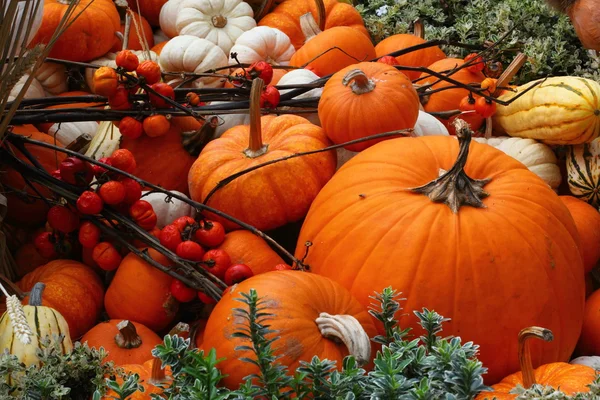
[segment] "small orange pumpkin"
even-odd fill
[[[365,62],[351,65],[335,73],[324,86],[318,109],[321,124],[326,134],[334,143],[338,144],[376,134],[396,130],[413,128],[418,118],[420,102],[419,97],[410,80],[400,71],[389,65],[376,62]],[[348,151],[361,151],[386,138],[344,146]]]
[[[150,137],[157,137],[166,135],[169,131],[171,126],[170,120],[166,116],[157,114],[146,117],[143,121],[143,129],[145,134]]]
[[[136,321],[153,330],[158,331],[165,328],[175,317],[180,304],[171,296],[170,287],[173,278],[152,266],[134,254],[130,252],[120,264],[114,277],[106,292],[104,303],[107,314],[113,319],[124,319]],[[170,261],[164,256],[151,248],[147,251],[153,259],[164,265],[171,265]]]
[[[116,72],[112,67],[102,66],[95,71],[93,77],[93,85],[95,93],[101,96],[110,97],[114,95],[117,91],[118,83],[118,76]]]
[[[146,43],[149,49],[154,46],[154,39],[152,27],[144,17],[132,11],[132,20],[129,35],[127,49],[134,50],[143,50]],[[110,51],[115,52],[122,50],[122,41],[117,40]],[[124,22],[121,22],[119,32],[124,35],[125,26]],[[140,42],[140,38],[145,38],[145,43]]]
[[[238,346],[249,344],[244,339],[233,337],[233,333],[244,328],[244,322],[236,313],[235,308],[248,308],[244,304],[237,300],[252,289],[256,290],[258,296],[262,298],[265,312],[276,314],[276,318],[269,320],[270,329],[275,330],[279,338],[274,345],[276,354],[282,356],[278,361],[293,371],[301,361],[309,361],[314,356],[336,361],[339,368],[344,357],[350,353],[354,355],[359,363],[368,364],[372,356],[370,338],[376,333],[376,329],[366,309],[340,285],[322,276],[296,271],[273,271],[250,278],[232,287],[215,306],[206,324],[202,346],[205,349],[215,348],[217,357],[226,359],[218,365],[225,376],[221,383],[231,389],[237,388],[246,376],[259,372],[254,364],[242,361],[242,357],[254,358],[254,354],[243,350],[234,350]],[[324,328],[329,325],[334,333],[331,337]],[[348,334],[342,334],[341,326]]]
[[[537,338],[552,342],[553,336],[550,330],[538,327],[531,327],[522,330],[519,335],[519,358],[521,371],[508,376],[499,383],[492,386],[493,392],[483,392],[477,396],[475,400],[508,400],[515,399],[518,395],[509,393],[518,385],[528,388],[537,383],[544,386],[549,386],[560,389],[560,391],[568,395],[589,392],[591,388],[587,387],[595,380],[595,371],[590,367],[583,365],[577,365],[561,362],[557,362],[543,365],[534,370],[533,369],[529,347],[529,339]]]
[[[188,176],[190,195],[196,201],[203,202],[219,182],[233,174],[265,162],[300,152],[325,148],[330,144],[322,129],[299,116],[291,115],[260,117],[260,97],[263,85],[261,79],[254,79],[251,95],[251,125],[237,126],[228,130],[219,138],[208,143],[192,166]],[[291,159],[259,168],[238,178],[214,193],[207,201],[208,205],[263,230],[273,229],[302,218],[320,189],[335,172],[336,156],[334,150]],[[209,219],[219,220],[228,231],[238,228],[236,224],[212,214]]]
[[[96,323],[101,313],[104,291],[102,283],[99,278],[90,268],[83,264],[72,260],[54,260],[25,275],[17,284],[22,291],[29,292],[37,282],[43,282],[46,286],[44,292],[43,305],[56,309],[64,317],[68,324],[71,338],[76,339],[80,337]],[[27,304],[27,298],[22,301]]]
[[[600,227],[600,214],[597,209],[586,202],[578,199],[572,196],[559,196],[570,211],[579,232],[580,244],[580,248],[584,264],[584,270],[587,275],[596,265],[600,259]]]
[[[244,264],[248,266],[252,269],[254,275],[272,271],[277,264],[285,264],[285,261],[273,250],[269,246],[263,239],[249,231],[243,230],[239,230],[227,233],[224,241],[218,248],[226,251],[231,259],[232,265],[239,264]]]
[[[157,345],[162,343],[161,338],[155,333],[141,323],[131,322],[127,320],[108,320],[110,321],[102,322],[91,329],[81,338],[80,343],[87,343],[89,347],[104,348],[108,354],[105,361],[113,361],[116,365],[133,364],[142,364],[152,356],[151,351]]]

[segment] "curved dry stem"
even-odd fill
[[[341,83],[345,86],[349,85],[353,93],[359,95],[368,93],[374,90],[376,86],[375,82],[368,77],[362,70],[358,69],[351,69],[343,78]]]
[[[317,21],[320,32],[325,30],[326,20],[326,8],[323,0],[315,0],[315,4],[317,9]]]
[[[490,178],[479,180],[470,178],[464,171],[468,155],[472,132],[467,122],[458,118],[454,120],[454,124],[459,142],[459,153],[456,161],[452,168],[436,179],[420,187],[408,189],[414,193],[427,195],[431,201],[436,202],[443,203],[449,206],[453,213],[458,213],[461,206],[469,205],[478,208],[486,208],[481,200],[489,195],[482,189],[486,184],[490,182]]]
[[[350,354],[354,356],[360,365],[365,365],[370,361],[371,355],[371,346],[369,337],[360,323],[356,318],[350,315],[332,315],[322,312],[315,321],[322,335],[326,338],[341,341],[347,348]]]
[[[554,339],[552,331],[548,329],[534,326],[523,329],[518,336],[518,355],[523,378],[524,387],[527,389],[536,384],[533,366],[532,365],[531,356],[529,346],[529,339],[533,338],[537,338],[545,341],[550,342]]]
[[[37,282],[30,291],[28,305],[33,306],[42,306],[42,298],[43,292],[46,286],[43,282]]]
[[[305,14],[300,17],[300,23],[301,29],[305,37],[305,43],[307,42],[322,32],[322,31],[310,12]]]
[[[131,322],[127,320],[123,320],[117,324],[116,328],[120,331],[115,337],[115,343],[121,348],[126,349],[139,348],[142,344],[142,339],[137,333],[135,326]]]
[[[268,145],[263,144],[262,139],[261,116],[261,112],[260,101],[264,86],[264,81],[259,78],[253,79],[250,96],[250,122],[249,147],[244,152],[245,156],[251,158],[255,158],[264,155],[268,149]]]
[[[413,35],[423,39],[425,38],[425,30],[423,22],[421,18],[417,18],[413,23]]]

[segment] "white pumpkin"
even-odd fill
[[[294,69],[284,75],[277,84],[277,86],[290,85],[299,85],[312,83],[320,77],[313,72],[306,69]],[[294,99],[320,98],[323,90],[321,86],[320,88],[315,88],[294,97]],[[320,126],[320,122],[317,111],[316,113],[304,114],[299,114],[307,119],[314,124]],[[284,89],[280,91],[281,96],[295,89]]]
[[[112,68],[116,68],[116,59],[117,53],[111,53],[106,54],[102,57],[90,62],[93,64],[101,66],[107,66]],[[143,51],[132,51],[137,55],[140,62],[150,59],[150,60],[158,62],[159,58],[157,54],[151,51],[147,52]],[[88,85],[91,91],[93,92],[93,77],[95,70],[94,68],[86,68],[85,73],[85,78]],[[150,58],[147,57],[149,52]]]
[[[295,52],[295,50],[288,36],[280,30],[266,26],[259,26],[245,32],[238,37],[233,47],[231,48],[230,53],[237,53],[237,57],[240,63],[246,63],[250,64],[254,62],[263,60],[273,65],[289,65],[289,61]],[[231,59],[229,61],[231,65],[237,64],[235,60]]]
[[[478,142],[487,144],[500,150],[524,164],[529,170],[533,172],[545,181],[552,189],[556,190],[560,184],[562,179],[556,156],[550,147],[533,139],[512,137],[494,137],[489,139],[481,138],[472,138]]]
[[[94,136],[85,153],[85,155],[94,159],[98,160],[104,157],[110,157],[114,151],[119,148],[120,140],[122,135],[117,127],[110,121],[102,121],[99,125]]]
[[[566,163],[569,189],[574,196],[589,203],[596,208],[600,206],[600,137],[589,143],[569,146],[568,150]]]
[[[67,71],[65,66],[61,64],[49,62],[45,62],[36,70],[35,75],[36,79],[40,82],[46,93],[50,95],[57,95],[68,91],[67,75]]]
[[[169,202],[166,201],[167,195],[163,193],[152,193],[145,195],[149,192],[142,192],[143,196],[142,199],[148,202],[152,205],[157,218],[157,227],[161,229],[176,219],[183,216],[188,216],[195,217],[196,212],[194,208],[186,203],[172,197]],[[171,191],[171,192],[181,196],[186,196],[184,194],[177,191]]]
[[[181,35],[170,40],[162,49],[159,59],[159,63],[163,72],[178,72],[201,73],[209,70],[227,65],[227,57],[223,50],[209,40],[187,35]],[[222,87],[225,82],[225,78],[215,77],[203,77],[193,81],[193,86],[197,88],[208,87]]]
[[[176,28],[179,35],[190,35],[209,40],[221,48],[227,55],[239,36],[244,32],[256,27],[253,10],[249,4],[241,0],[183,0],[179,9],[170,18],[176,18]]]
[[[17,53],[23,44],[28,45],[37,33],[41,25],[43,17],[44,4],[44,0],[29,0],[25,1],[21,0],[17,2],[15,17],[13,19],[12,30],[17,30],[19,26],[22,22],[28,23],[32,18],[33,20],[29,34],[24,28],[21,33],[13,37],[10,46],[17,45]],[[5,16],[12,1],[3,1],[4,9],[3,14]],[[9,49],[6,54],[10,54],[13,49]],[[24,9],[28,6],[27,10]]]
[[[570,364],[581,365],[585,365],[595,369],[596,370],[600,370],[600,356],[582,356],[571,360]]]
[[[60,142],[66,145],[70,144],[76,140],[82,135],[86,134],[93,138],[97,133],[99,125],[96,121],[81,121],[79,122],[70,122],[56,123],[51,126],[48,131],[48,134],[55,137]]]
[[[46,97],[45,94],[44,89],[41,84],[38,80],[34,78],[31,83],[27,89],[23,98],[41,98]],[[8,101],[13,101],[18,96],[22,89],[30,74],[24,74],[17,82],[13,87],[10,92],[8,99]]]
[[[153,36],[155,45],[169,40],[171,38],[165,34],[160,28],[153,33]]]
[[[178,32],[176,27],[177,15],[181,7],[182,0],[168,0],[162,7],[159,16],[159,23],[161,30],[168,38],[172,38],[178,35]]]
[[[436,135],[448,136],[449,133],[446,127],[436,118],[429,114],[424,111],[420,110],[418,118],[416,124],[414,128],[414,135],[417,136],[438,136]]]

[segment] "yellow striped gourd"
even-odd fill
[[[516,88],[516,92],[508,91],[501,95],[498,99],[505,101],[512,99],[533,85],[537,85],[507,106],[498,105],[497,111],[494,117],[494,127],[497,132],[502,133],[515,137],[529,138],[539,140],[547,144],[574,144],[589,143],[600,135],[600,86],[597,82],[583,78],[566,76],[564,77],[553,77],[528,83]]]

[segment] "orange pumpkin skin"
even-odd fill
[[[437,112],[455,110],[459,109],[459,104],[464,97],[468,96],[469,92],[467,89],[459,88],[454,88],[434,93],[429,96],[424,106],[425,112]],[[464,84],[481,83],[485,77],[481,72],[474,73],[464,68],[448,76],[451,78]],[[451,58],[447,58],[436,62],[427,67],[431,70],[440,73],[451,70],[464,63],[463,59]],[[462,115],[461,118],[468,122],[474,131],[480,128],[483,123],[484,119],[476,113]],[[425,79],[419,81],[421,85],[437,82],[439,79],[424,72],[421,76]],[[453,118],[447,119],[439,119],[449,130],[454,135]],[[441,81],[430,86],[433,90],[455,85],[445,81]],[[473,96],[477,98],[480,96]]]
[[[588,386],[595,380],[595,372],[592,368],[582,365],[576,365],[560,362],[541,365],[534,372],[536,382],[544,386],[551,386],[555,388],[560,388],[560,391],[568,395],[573,395],[577,393],[585,393],[590,391]],[[518,396],[509,393],[518,385],[524,386],[522,372],[517,372],[506,377],[500,382],[492,386],[493,392],[483,392],[476,397],[476,400],[512,400]]]
[[[578,352],[582,355],[596,355],[600,354],[600,338],[598,332],[600,332],[600,290],[597,290],[586,300],[583,326],[578,345]]]
[[[148,21],[151,26],[158,27],[159,25],[159,17],[162,6],[166,3],[167,0],[128,0],[129,7],[135,11],[139,13]],[[139,11],[138,8],[138,3],[139,5]]]
[[[426,67],[446,57],[445,53],[437,46],[422,49],[395,57],[396,61],[402,66],[419,67]],[[427,41],[417,36],[410,34],[397,34],[388,37],[380,42],[375,46],[376,55],[378,58],[393,52],[421,44]],[[416,71],[402,71],[412,80],[419,78],[422,72]]]
[[[165,41],[155,44],[150,50],[157,54],[159,57],[161,52],[164,47],[169,41],[167,41],[169,40]]]
[[[336,152],[323,152],[307,156],[299,157],[260,168],[238,178],[230,184],[217,191],[206,204],[222,211],[262,230],[274,229],[287,223],[300,220],[306,213],[312,201],[318,192],[334,173],[336,164]],[[252,159],[243,153],[247,149],[250,129],[248,125],[234,127],[225,132],[221,137],[208,143],[190,169],[188,177],[190,196],[196,201],[202,202],[219,181],[235,173],[259,164],[295,153],[327,147],[329,143],[321,128],[310,123],[304,118],[293,115],[278,116],[265,116],[261,118],[262,140],[268,147],[268,152]],[[227,230],[238,229],[237,225],[225,219],[211,215],[210,219],[215,219],[222,223]]]
[[[69,104],[60,104],[52,106],[46,107],[46,109],[53,109],[76,108],[89,108],[93,107],[100,108],[104,108],[104,104],[100,103],[71,103]],[[57,97],[63,97],[86,96],[91,95],[91,93],[83,91],[69,91],[57,95]],[[38,129],[42,132],[48,133],[49,129],[56,123],[41,123],[37,125]],[[115,80],[116,78],[116,72],[115,74]]]
[[[316,22],[318,16],[315,1],[307,0],[289,0],[281,3],[272,11],[260,20],[258,26],[267,26],[278,29],[286,34],[290,39],[296,50],[304,45],[306,38],[300,26],[300,17],[305,14],[311,12]],[[369,38],[369,34],[364,25],[364,21],[357,10],[349,4],[332,0],[324,0],[326,13],[325,30],[338,26],[347,26],[357,30]]]
[[[130,253],[122,261],[106,293],[104,303],[106,311],[111,319],[125,319],[138,322],[155,331],[159,331],[167,326],[175,318],[179,305],[177,301],[171,296],[170,287],[173,278],[142,260],[134,254]],[[170,261],[165,256],[150,248],[149,255],[155,260],[163,265],[170,265]]]
[[[101,314],[104,290],[102,283],[97,275],[87,266],[79,262],[71,260],[54,260],[26,275],[17,284],[22,291],[29,292],[36,282],[42,282],[46,284],[43,299],[43,305],[53,308],[60,312],[68,323],[70,334],[73,340],[77,339],[95,325]],[[22,301],[27,305],[27,297]]]
[[[324,88],[318,107],[321,124],[326,134],[334,143],[338,144],[376,134],[396,130],[413,128],[418,118],[420,101],[419,97],[410,80],[401,72],[392,66],[376,62],[364,62],[351,65],[335,73],[328,81]],[[387,138],[385,138],[344,146],[349,151],[361,151]],[[351,76],[354,70],[362,71],[355,81],[348,82],[344,86],[345,78]]]
[[[219,247],[219,249],[225,250],[231,259],[232,265],[239,264],[244,264],[249,266],[255,275],[273,271],[277,264],[285,264],[285,261],[273,250],[269,246],[263,239],[246,230],[238,230],[226,234],[225,240]]]
[[[349,292],[333,281],[314,274],[297,271],[274,271],[250,278],[233,287],[223,297],[214,308],[208,320],[204,332],[203,349],[215,348],[217,357],[227,359],[219,364],[223,374],[229,375],[220,382],[230,389],[237,388],[246,376],[258,372],[252,364],[241,361],[240,357],[256,357],[246,351],[236,351],[235,347],[247,344],[244,340],[232,337],[233,333],[242,328],[245,321],[235,316],[233,308],[247,309],[246,305],[236,300],[242,297],[240,293],[248,293],[253,288],[263,300],[268,313],[274,313],[277,317],[269,321],[270,329],[276,330],[280,339],[275,342],[276,354],[284,355],[278,361],[295,371],[301,360],[309,361],[314,355],[334,361],[340,366],[344,357],[348,355],[346,347],[322,336],[315,322],[320,313],[326,312],[332,315],[352,315],[357,319],[371,338],[377,331],[367,311],[351,296]]]
[[[195,160],[184,148],[182,144],[181,130],[173,123],[168,131],[165,135],[156,137],[151,137],[144,135],[136,139],[122,137],[119,148],[131,151],[135,158],[137,165],[136,172],[136,176],[151,183],[161,186],[165,189],[179,191],[185,194],[188,194],[188,186],[185,178]]]
[[[7,222],[15,224],[19,226],[29,226],[42,225],[46,220],[46,216],[49,208],[42,200],[24,201],[19,196],[9,193],[6,194],[8,202]],[[61,162],[67,157],[64,153],[33,145],[26,144],[25,146],[29,151],[48,172],[56,170]],[[20,190],[24,190],[29,194],[38,196],[34,190],[28,187],[19,173],[13,169],[10,168],[0,171],[0,182],[4,185]],[[34,130],[26,132],[20,130],[12,132],[21,135],[26,136],[32,139],[59,146],[64,148],[63,144],[57,141],[52,137],[43,133]],[[38,184],[34,184],[41,194],[47,197],[51,197],[51,192],[46,188]],[[25,156],[16,149],[13,150],[17,157],[26,163],[31,164]]]
[[[580,248],[584,264],[584,270],[586,274],[590,272],[600,259],[600,227],[600,213],[594,207],[587,203],[572,196],[559,196],[570,212],[578,229],[580,241]]]
[[[151,382],[153,365],[154,359],[151,359],[139,364],[131,364],[119,365],[127,373],[134,373],[139,375],[140,379],[139,383],[144,387],[144,392],[137,391],[131,395],[127,397],[127,400],[152,400],[151,394],[160,394],[164,391],[159,387]],[[104,400],[113,400],[117,395],[114,391],[110,390],[101,398]],[[166,366],[164,372],[168,381],[171,376],[171,371],[169,366]],[[123,384],[123,378],[117,377],[116,381],[121,385]]]
[[[313,37],[296,52],[290,60],[290,66],[304,67],[308,69],[312,69],[314,73],[320,76],[328,75],[336,72],[347,66],[363,60],[370,60],[376,58],[375,49],[369,38],[358,30],[344,26],[338,26],[326,30]],[[335,47],[342,49],[344,52],[337,49],[329,50]]]
[[[539,347],[532,343],[534,364],[568,360],[576,344],[583,320],[584,290],[582,259],[577,249],[576,228],[567,209],[549,186],[516,161],[489,146],[472,143],[465,171],[473,179],[493,179],[483,188],[490,196],[482,200],[486,208],[461,207],[457,216],[444,204],[432,203],[429,198],[406,190],[423,185],[438,177],[440,168],[448,171],[457,159],[458,143],[453,137],[394,138],[380,143],[360,153],[342,167],[321,191],[313,203],[301,230],[297,244],[296,257],[304,257],[306,240],[312,242],[306,261],[313,272],[332,278],[350,290],[365,307],[369,305],[372,293],[391,285],[408,299],[403,306],[406,310],[433,309],[452,320],[443,332],[481,345],[481,360],[489,369],[485,382],[494,383],[518,369],[516,336],[524,326],[546,326],[561,332],[561,340]],[[418,329],[416,317],[407,315],[400,318],[400,326]],[[519,279],[515,279],[514,270],[519,270]]]
[[[150,50],[154,45],[154,39],[152,27],[144,17],[134,12],[133,11],[130,33],[129,31],[129,36],[127,49],[134,50],[143,50],[146,43]],[[118,39],[109,51],[114,52],[122,51],[122,42]],[[119,30],[124,35],[125,28],[125,24],[121,22]],[[145,43],[139,41],[141,37],[145,38]],[[138,28],[135,27],[137,23]]]
[[[110,0],[83,0],[77,5],[73,15],[78,16],[59,38],[48,56],[73,61],[90,61],[103,55],[109,51],[117,39],[114,33],[120,30],[120,19],[115,4]],[[39,43],[48,44],[68,6],[69,0],[44,0],[44,13],[41,26],[31,44],[32,46]]]
[[[138,364],[142,364],[152,357],[151,351],[157,345],[162,343],[162,339],[154,332],[142,324],[131,321],[135,328],[139,337],[142,339],[142,343],[139,347],[130,349],[119,347],[114,339],[119,333],[117,326],[122,320],[113,320],[102,322],[97,325],[90,330],[81,338],[80,342],[83,343],[87,342],[88,346],[98,348],[102,347],[109,353],[104,361],[113,361],[115,365]]]

